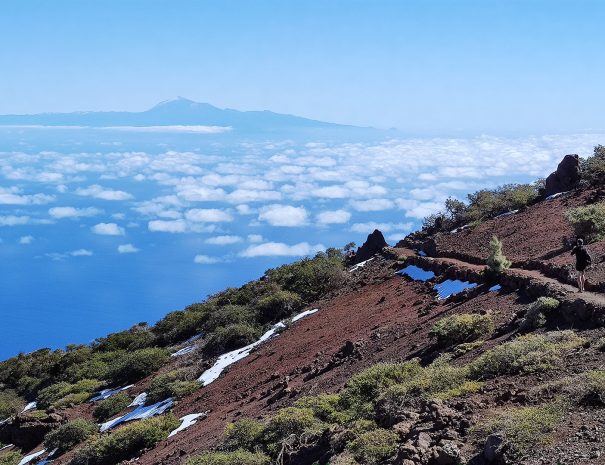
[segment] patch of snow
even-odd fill
[[[171,357],[183,356],[192,352],[195,350],[195,345],[189,345],[191,346],[187,346],[171,354]]]
[[[441,283],[435,284],[434,288],[438,295],[440,299],[445,299],[452,295],[464,291],[462,290],[473,288],[477,286],[477,283],[470,282],[458,280],[451,280],[449,279]]]
[[[196,413],[194,414],[190,414],[180,418],[182,422],[180,426],[171,432],[167,437],[171,437],[175,435],[179,432],[184,430],[196,423],[198,418],[208,415],[205,413]]]
[[[46,449],[41,449],[43,450],[28,455],[22,458],[18,465],[24,465],[30,462],[34,459],[40,456],[46,452]]]
[[[145,403],[147,399],[148,393],[144,392],[136,396],[132,403],[128,405],[128,407],[141,406],[145,405]]]
[[[375,258],[373,257],[365,261],[359,263],[350,268],[349,271],[350,273],[355,271],[360,268],[362,268],[369,262]]]
[[[33,410],[37,408],[37,402],[35,401],[28,403],[24,408],[21,413],[31,410]]]
[[[291,319],[291,322],[294,322],[313,314],[319,311],[318,307],[314,309],[310,310],[307,310],[295,316]]]
[[[120,424],[131,421],[149,418],[153,416],[160,415],[173,406],[173,398],[169,398],[149,406],[139,406],[131,412],[117,418],[101,424],[100,427],[100,432],[104,432]]]
[[[419,256],[424,257],[428,256],[427,255],[427,254],[424,250],[420,250],[417,252]]]
[[[518,213],[519,210],[514,210],[512,211],[506,212],[496,216],[493,218],[500,218],[510,216],[515,214]]]
[[[6,449],[10,448],[14,446],[13,444],[8,444],[8,445],[1,447],[0,446],[0,451],[2,451]]]
[[[134,386],[134,384],[132,384],[127,386],[119,388],[111,389],[105,389],[99,392],[98,392],[96,396],[90,399],[90,402],[101,401],[99,400],[104,400],[114,395],[130,388]]]
[[[470,227],[471,225],[472,224],[468,224],[461,226],[450,231],[451,234],[454,234],[458,232],[466,229]]]
[[[198,379],[204,387],[217,379],[224,370],[224,369],[249,355],[253,349],[257,347],[277,334],[281,330],[286,328],[285,323],[279,322],[271,327],[259,340],[245,347],[231,351],[220,356],[212,367],[205,371]]]
[[[398,273],[396,274],[405,275],[416,281],[427,281],[434,278],[435,276],[434,272],[425,270],[417,266],[413,265],[409,265],[404,268],[396,272]]]
[[[564,192],[556,193],[546,197],[545,200],[547,201],[552,200],[559,197],[569,193],[571,191],[566,191]]]
[[[5,419],[0,421],[0,426],[4,425],[4,424],[9,422],[11,418],[12,417],[9,417]]]
[[[498,285],[495,285],[490,288],[489,289],[490,292],[496,292],[500,290],[502,288],[500,284],[496,284]]]

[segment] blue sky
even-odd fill
[[[107,109],[141,110],[178,95],[224,107],[243,109],[267,109],[325,120],[382,127],[397,127],[412,135],[456,133],[475,134],[561,133],[602,130],[605,126],[603,80],[605,73],[605,36],[602,31],[605,3],[598,1],[463,1],[355,1],[243,1],[125,0],[83,1],[5,0],[0,7],[0,113],[19,113]]]

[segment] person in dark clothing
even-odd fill
[[[584,245],[583,239],[578,238],[575,245],[571,251],[571,255],[576,255],[577,284],[578,283],[579,292],[584,292],[585,280],[585,271],[591,264],[592,260],[590,255]]]

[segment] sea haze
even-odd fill
[[[191,110],[193,102],[180,100],[156,109],[155,119],[142,116],[76,116],[0,119],[0,188],[0,359],[44,347],[58,348],[70,343],[87,343],[109,332],[121,330],[142,321],[153,323],[170,311],[180,309],[226,287],[239,285],[262,275],[265,269],[353,241],[360,244],[375,227],[381,229],[392,244],[417,227],[423,217],[438,210],[447,195],[464,199],[467,192],[505,182],[533,180],[550,172],[565,153],[589,154],[602,135],[596,134],[534,137],[521,139],[480,136],[463,139],[410,138],[400,133],[326,124],[267,112],[223,114],[203,106],[206,115]]]

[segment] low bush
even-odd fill
[[[278,411],[269,421],[266,426],[264,437],[269,451],[274,454],[281,446],[282,442],[292,436],[297,441],[313,437],[321,432],[327,426],[314,416],[312,409],[292,407],[287,407]]]
[[[204,325],[204,329],[208,332],[216,331],[219,328],[234,324],[253,324],[255,319],[254,311],[250,307],[239,305],[225,305],[214,310],[209,316],[207,321]]]
[[[179,372],[175,371],[163,374],[153,379],[148,389],[147,401],[150,403],[155,403],[166,399],[170,397],[177,399],[184,397],[194,392],[201,387],[200,383],[196,381],[191,381],[180,379]]]
[[[213,306],[206,304],[198,304],[195,306],[189,306],[196,311],[188,310],[171,312],[155,324],[151,330],[156,337],[160,345],[168,345],[183,341],[197,334],[199,334],[208,318],[209,310]]]
[[[261,335],[261,331],[258,327],[247,324],[238,323],[240,324],[233,324],[223,327],[219,327],[207,340],[204,346],[204,351],[208,354],[219,354],[246,346],[258,340]]]
[[[295,402],[294,406],[301,408],[311,409],[315,417],[327,423],[338,424],[345,424],[352,420],[350,412],[340,410],[341,398],[339,394],[321,394],[317,396],[304,397]]]
[[[243,450],[254,451],[260,447],[262,443],[262,439],[265,429],[264,423],[248,418],[244,418],[228,425],[225,430],[222,443],[223,448],[230,451]]]
[[[559,403],[552,403],[547,405],[516,408],[512,408],[497,415],[474,428],[473,433],[483,437],[493,434],[502,435],[515,454],[522,456],[531,448],[550,443],[550,434],[561,420],[564,410]]]
[[[88,442],[81,448],[77,450],[69,464],[74,465],[113,465],[124,460],[128,460],[136,456],[141,450],[154,447],[159,442],[167,437],[169,432],[177,428],[181,422],[172,414],[148,419],[129,424],[97,439]]]
[[[599,187],[602,186],[605,181],[605,146],[601,145],[594,146],[593,156],[587,158],[581,165],[582,179],[590,185]]]
[[[191,458],[186,463],[186,465],[270,465],[270,458],[262,453],[254,453],[242,450],[230,452],[206,452]]]
[[[58,449],[61,453],[72,449],[73,447],[97,433],[99,427],[94,423],[84,419],[75,419],[58,427],[47,434],[44,439],[44,445],[48,450]]]
[[[119,413],[131,404],[131,399],[126,393],[119,393],[104,400],[99,401],[93,411],[93,417],[98,422],[103,422]]]
[[[146,348],[130,352],[126,352],[115,364],[111,369],[109,376],[116,383],[124,383],[135,382],[156,371],[168,361],[169,355],[166,350],[158,348]]]
[[[93,344],[93,348],[98,351],[108,352],[122,350],[132,350],[152,346],[155,342],[156,338],[146,323],[141,323],[134,326],[128,330],[110,334],[102,338],[95,340]]]
[[[458,345],[454,348],[453,352],[454,356],[460,356],[465,354],[480,347],[484,344],[484,340],[479,340],[479,341],[464,343]]]
[[[352,454],[348,451],[345,451],[333,457],[330,462],[330,465],[361,465],[354,458]]]
[[[361,463],[368,465],[375,465],[391,457],[396,453],[398,446],[398,441],[399,437],[397,433],[383,429],[378,429],[364,433],[348,444],[347,448],[352,454],[354,459]]]
[[[589,242],[599,241],[605,238],[605,203],[601,202],[585,206],[571,209],[566,212],[566,217],[573,227],[576,236],[585,238]]]
[[[441,346],[446,346],[468,342],[470,342],[489,335],[494,331],[494,323],[492,317],[488,314],[483,315],[477,314],[460,314],[446,317],[440,320],[434,325],[430,331],[430,335],[436,339],[437,343]]]
[[[472,378],[478,380],[492,378],[496,376],[508,374],[522,374],[551,369],[560,362],[563,351],[581,346],[586,341],[571,331],[561,331],[537,335],[532,334],[521,336],[514,340],[500,345],[486,352],[469,364],[469,373]]]
[[[493,236],[490,241],[489,246],[490,254],[487,259],[485,272],[485,276],[488,281],[496,281],[501,274],[510,267],[512,263],[504,255],[502,251],[502,242],[495,236]]]
[[[3,451],[5,452],[0,452],[0,465],[18,465],[22,459],[22,458],[21,454],[15,451]]]
[[[102,382],[94,379],[84,379],[75,383],[61,382],[48,386],[40,391],[37,400],[39,409],[47,409],[51,407],[58,407],[81,403],[87,400],[102,386]]]
[[[556,299],[547,297],[539,297],[536,301],[529,305],[524,316],[521,320],[519,326],[520,331],[525,332],[531,331],[543,326],[546,324],[547,317],[549,313],[558,308],[560,302]]]
[[[19,413],[23,407],[24,403],[24,400],[18,396],[16,392],[9,389],[0,391],[0,421],[11,416]]]
[[[528,397],[533,400],[537,400],[545,398],[551,398],[562,395],[568,402],[574,405],[591,406],[601,406],[605,405],[605,371],[599,370],[594,370],[567,377],[536,386],[529,391]]]
[[[276,292],[268,295],[259,300],[255,307],[261,322],[265,323],[282,320],[290,316],[294,313],[301,309],[304,305],[300,296],[296,293],[282,290]]]

